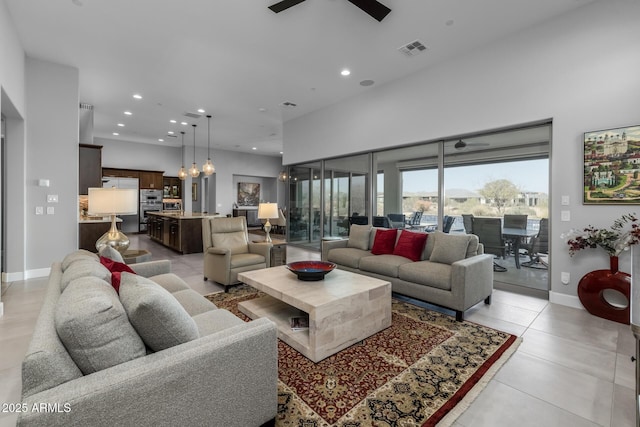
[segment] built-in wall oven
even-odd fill
[[[148,217],[147,213],[151,211],[162,211],[162,190],[145,189],[141,189],[140,192],[140,207],[139,212],[140,228],[139,228],[141,232],[147,231]]]

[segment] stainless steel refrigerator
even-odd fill
[[[110,188],[114,187],[118,188],[139,190],[139,182],[138,178],[105,177],[102,178],[103,188]],[[139,233],[139,218],[138,213],[131,215],[118,215],[123,220],[121,227],[122,232],[127,233]],[[138,205],[139,207],[139,200]]]

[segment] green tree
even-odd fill
[[[518,196],[520,192],[514,183],[505,179],[501,179],[486,183],[484,187],[478,192],[489,201],[492,205],[496,207],[500,215],[504,214],[504,210],[507,205]]]

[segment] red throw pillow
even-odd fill
[[[425,233],[420,233],[403,230],[400,235],[394,249],[393,254],[405,257],[413,261],[420,261],[428,235]]]
[[[371,253],[375,255],[389,254],[393,253],[397,235],[397,230],[393,229],[377,229],[375,233],[374,241]]]
[[[111,273],[112,286],[113,286],[117,293],[119,293],[120,282],[121,276],[120,272],[126,272],[134,274],[136,273],[127,265],[123,263],[101,256],[100,259],[100,263],[108,269]]]

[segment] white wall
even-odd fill
[[[48,268],[53,262],[61,260],[65,254],[77,249],[78,241],[77,207],[78,199],[78,163],[79,159],[78,136],[79,73],[78,69],[31,58],[26,59],[26,108],[27,112],[26,129],[27,140],[26,147],[26,170],[24,184],[26,192],[25,214],[26,220],[26,271],[38,275],[37,270]],[[46,212],[47,207],[54,207],[54,215],[35,215],[35,206],[42,206]],[[47,203],[48,194],[58,195],[59,203]],[[38,179],[49,179],[50,187],[38,187]]]
[[[622,213],[640,211],[637,207],[582,206],[582,134],[587,131],[640,124],[636,95],[640,92],[638,47],[640,43],[640,2],[633,0],[606,0],[587,6],[511,37],[401,80],[375,88],[362,95],[322,110],[286,122],[284,128],[284,164],[292,164],[333,156],[441,138],[552,118],[553,124],[551,170],[551,276],[552,301],[576,304],[576,282],[588,271],[609,266],[603,251],[585,251],[570,259],[566,244],[558,236],[566,230],[588,225],[607,226]],[[560,222],[560,210],[571,210],[571,222]],[[561,271],[571,272],[570,285],[560,284]],[[560,206],[561,195],[570,195],[571,206]],[[629,259],[622,256],[621,269],[629,272]]]

